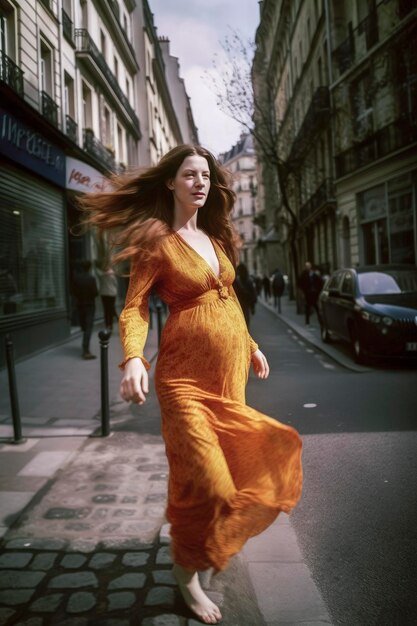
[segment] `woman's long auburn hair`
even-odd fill
[[[97,227],[100,232],[109,231],[111,244],[117,249],[112,261],[118,262],[131,258],[139,254],[145,258],[150,258],[156,251],[155,243],[172,232],[174,213],[174,194],[167,188],[167,182],[174,177],[186,157],[196,155],[206,158],[209,166],[211,182],[210,190],[204,205],[198,209],[197,226],[221,243],[230,261],[236,266],[237,258],[238,238],[233,228],[230,216],[235,200],[235,195],[230,186],[231,178],[229,172],[219,164],[213,155],[203,147],[184,144],[174,148],[164,155],[156,166],[150,167],[141,173],[114,176],[110,179],[112,190],[83,195],[79,200],[80,208],[87,213],[82,224]]]

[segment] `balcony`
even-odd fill
[[[317,89],[314,94],[300,129],[296,136],[292,146],[289,158],[290,161],[297,161],[306,152],[311,141],[317,131],[328,122],[331,110],[330,103],[329,90],[327,86],[322,86]]]
[[[75,45],[74,38],[74,30],[73,23],[69,15],[68,15],[64,9],[62,9],[62,20],[63,32],[64,36],[71,45],[73,46]]]
[[[0,61],[0,81],[5,83],[22,98],[24,95],[24,88],[23,77],[24,73],[14,62],[14,61],[3,52],[1,52]]]
[[[76,122],[68,115],[66,115],[65,120],[65,134],[75,143],[77,143],[77,129],[78,127]]]
[[[41,91],[41,111],[43,116],[52,124],[58,128],[58,106],[49,95],[45,91]]]
[[[75,34],[77,55],[80,59],[84,59],[89,65],[89,70],[93,69],[100,77],[104,86],[116,105],[119,106],[133,128],[138,138],[140,137],[140,129],[139,120],[136,114],[122,90],[117,79],[107,64],[105,59],[90,36],[86,29],[75,29]]]
[[[407,23],[406,19],[411,12],[417,8],[417,0],[384,0],[371,5],[371,9],[366,17],[354,29],[351,21],[347,25],[347,38],[332,50],[332,62],[334,79],[336,80],[345,72],[356,65],[362,60],[380,43],[388,39],[400,26],[403,19]]]
[[[300,223],[304,222],[312,216],[317,211],[330,204],[335,205],[335,195],[332,180],[326,177],[314,193],[300,209]]]
[[[106,149],[100,141],[94,136],[94,132],[90,129],[84,129],[83,134],[83,147],[86,152],[100,162],[107,170],[114,171],[115,169],[115,164],[114,155],[110,151]]]
[[[336,176],[339,178],[349,174],[382,158],[394,152],[417,142],[417,125],[411,116],[401,118],[369,135],[366,139],[339,154],[335,157],[336,169]]]

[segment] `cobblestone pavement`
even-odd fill
[[[162,439],[158,436],[129,432],[114,432],[107,440],[89,439],[41,492],[6,535],[0,550],[0,624],[30,626],[62,625],[75,626],[101,625],[106,626],[190,626],[198,624],[184,604],[177,590],[170,571],[172,565],[169,547],[169,531],[164,518],[167,483],[167,463]],[[226,626],[264,625],[243,563],[237,556],[227,572],[212,579],[212,586],[208,592],[214,601],[227,607],[227,616],[223,622]]]
[[[7,625],[44,626],[49,625],[88,626],[92,624],[106,626],[192,626],[200,623],[193,619],[178,593],[171,572],[171,562],[167,537],[162,533],[157,541],[147,545],[133,540],[107,540],[95,545],[81,541],[77,544],[58,539],[18,538],[7,542],[0,556],[0,622]],[[218,575],[207,594],[222,607],[227,599],[228,614],[223,623],[232,626],[264,624],[254,605],[246,615],[248,621],[241,622],[239,595],[232,585],[225,588],[225,575]],[[230,568],[236,571],[239,567],[235,561]],[[245,604],[250,603],[248,590]]]

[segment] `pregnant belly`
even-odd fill
[[[156,374],[158,380],[188,379],[196,382],[216,378],[232,377],[236,376],[245,377],[250,359],[250,351],[247,331],[243,316],[231,299],[216,301],[170,315],[164,328],[162,335]]]

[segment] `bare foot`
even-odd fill
[[[201,588],[197,572],[193,572],[185,569],[181,566],[174,564],[173,569],[173,574],[177,582],[184,599],[187,605],[197,616],[204,624],[217,624],[222,617],[219,609],[208,597]]]

